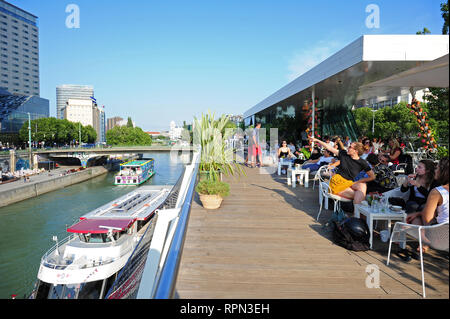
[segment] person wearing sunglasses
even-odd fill
[[[347,151],[343,150],[338,150],[326,143],[315,138],[310,138],[310,141],[319,144],[336,156],[339,162],[336,173],[331,179],[329,184],[332,194],[353,200],[353,204],[360,204],[365,199],[367,188],[367,183],[371,181],[375,180],[375,175],[368,163],[359,157],[364,153],[364,149],[362,143],[351,143]],[[355,182],[354,181],[361,171],[365,171],[368,176]]]

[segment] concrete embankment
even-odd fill
[[[9,184],[4,185],[0,184],[0,207],[6,206],[20,201],[39,196],[43,194],[76,184],[102,175],[108,173],[107,169],[101,166],[96,167],[92,167],[82,171],[62,176],[59,176],[59,174],[41,176],[31,177],[31,182],[24,183],[20,180]]]

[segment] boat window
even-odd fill
[[[100,298],[100,294],[103,282],[103,280],[98,280],[100,281],[90,282],[86,283],[82,285],[79,295],[79,299],[98,299]]]
[[[87,243],[106,243],[111,242],[111,239],[106,235],[108,234],[78,234],[80,239],[80,241]]]
[[[38,299],[47,299],[50,290],[51,284],[41,281],[39,281],[36,296],[35,298]]]

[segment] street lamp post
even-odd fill
[[[375,117],[375,113],[378,111],[374,109],[372,109],[373,118],[372,129],[372,133],[374,136],[374,131]]]
[[[32,166],[31,164],[32,158],[31,139],[31,116],[29,112],[28,113],[28,123],[29,141],[29,160],[30,170]]]
[[[81,123],[79,123],[79,146],[81,149]]]

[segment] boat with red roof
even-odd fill
[[[156,213],[163,205],[171,191],[172,186],[144,186],[96,209],[81,217],[78,222],[66,229],[70,236],[60,242],[54,237],[57,244],[42,257],[36,283],[31,298],[36,299],[100,299],[108,296],[108,292],[118,277],[119,273],[126,264],[136,263],[135,269],[143,268],[142,259],[137,260],[140,254],[133,253],[139,247],[148,247],[152,237],[152,230]],[[134,286],[128,282],[127,293],[132,293]]]

